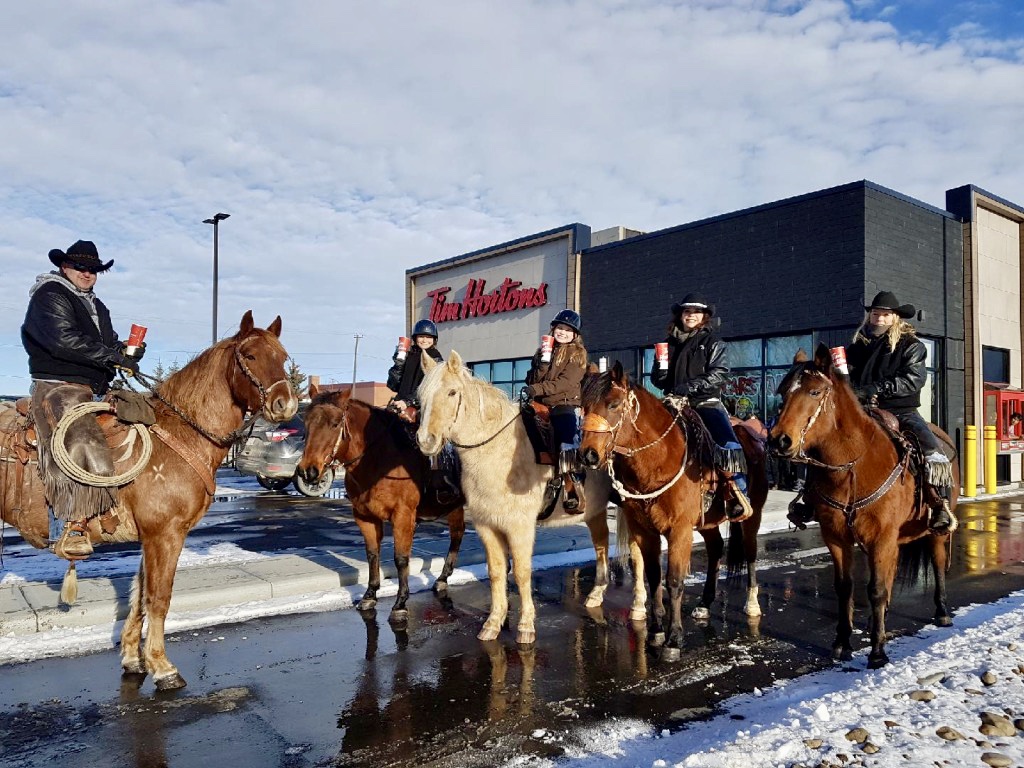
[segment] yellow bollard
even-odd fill
[[[963,464],[963,497],[974,497],[977,493],[977,427],[973,425],[966,425],[965,430]]]
[[[984,428],[984,481],[986,494],[995,494],[997,489],[997,473],[996,469],[997,459],[997,451],[998,445],[995,426],[986,425]]]

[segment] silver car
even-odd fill
[[[254,475],[261,486],[271,491],[282,491],[292,484],[302,494],[309,497],[322,497],[332,486],[335,472],[329,467],[315,484],[308,483],[295,472],[303,452],[305,440],[305,429],[301,412],[289,421],[278,424],[268,422],[261,418],[257,419],[246,437],[242,438],[234,462],[236,470],[242,475]]]

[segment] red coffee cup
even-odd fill
[[[135,324],[132,324],[127,342],[125,352],[130,355],[134,353],[144,340],[147,331],[147,327]]]
[[[840,346],[829,349],[830,351],[834,367],[841,373],[845,375],[849,375],[849,370],[844,346]]]
[[[669,358],[668,343],[666,342],[655,343],[655,355],[659,368],[667,368]]]
[[[411,347],[411,339],[400,335],[398,342],[396,355],[397,359],[402,360],[406,358],[408,352]]]
[[[542,335],[540,348],[541,350],[541,362],[550,362],[553,348],[555,340],[553,336],[549,335]]]

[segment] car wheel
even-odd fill
[[[324,496],[331,487],[334,480],[334,469],[327,468],[316,483],[310,483],[305,480],[297,473],[294,478],[294,486],[304,496],[316,498]]]
[[[264,488],[271,491],[282,491],[291,483],[289,478],[268,477],[257,474],[256,477],[258,483]]]

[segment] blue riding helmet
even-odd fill
[[[558,324],[562,324],[571,327],[577,333],[581,333],[581,327],[582,323],[580,314],[570,309],[562,309],[554,317],[551,322],[552,327]]]
[[[414,338],[421,335],[433,337],[436,341],[438,338],[438,332],[435,323],[429,320],[425,319],[417,322],[413,328],[412,335]]]

